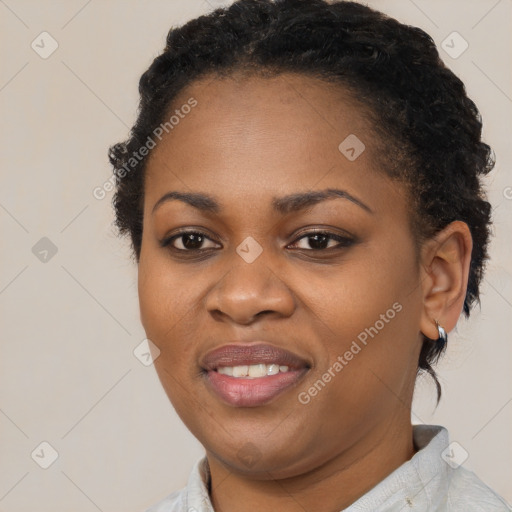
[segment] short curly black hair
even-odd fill
[[[164,49],[141,77],[139,84],[140,100],[138,116],[127,141],[113,145],[109,151],[109,159],[114,168],[116,190],[112,201],[116,215],[115,223],[121,235],[129,234],[135,259],[139,262],[142,238],[145,156],[141,157],[140,151],[156,128],[168,118],[174,98],[193,82],[199,78],[229,76],[237,72],[275,76],[287,72],[299,73],[338,84],[355,99],[370,118],[384,150],[379,152],[380,166],[384,172],[406,185],[410,193],[411,221],[418,245],[455,220],[467,222],[473,241],[468,285],[464,305],[464,315],[469,316],[470,309],[479,299],[479,288],[488,254],[487,250],[491,223],[491,205],[487,202],[480,178],[495,166],[491,148],[481,140],[482,122],[478,109],[468,97],[463,82],[442,63],[433,39],[421,29],[403,24],[384,14],[356,2],[316,0],[239,0],[226,8],[220,8],[169,31]],[[433,367],[446,346],[441,340],[424,339],[417,371],[427,371],[435,380],[439,401],[441,389]]]

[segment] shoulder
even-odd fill
[[[447,498],[447,510],[462,510],[469,512],[510,512],[512,509],[499,495],[490,488],[473,472],[461,466],[452,471],[452,476]]]
[[[185,488],[180,490],[175,491],[167,496],[162,500],[143,512],[186,512]]]
[[[438,425],[414,425],[413,430],[414,441],[418,451],[409,462],[402,466],[403,478],[407,480],[410,486],[422,488],[424,492],[416,493],[417,501],[421,503],[422,496],[428,509],[439,512],[512,512],[512,508],[494,491],[488,486],[473,472],[461,465],[452,464],[448,459],[453,457],[449,435],[447,429]],[[412,467],[414,471],[404,472]]]
[[[186,486],[180,490],[175,491],[168,495],[162,500],[143,512],[213,512],[207,489],[210,476],[208,463],[205,456],[196,462],[189,476],[188,482]]]

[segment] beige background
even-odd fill
[[[162,48],[167,30],[222,3],[211,0],[103,0],[0,0],[0,105],[1,109],[0,270],[1,357],[0,362],[0,512],[95,512],[141,511],[185,483],[193,463],[202,453],[202,448],[179,421],[163,392],[152,366],[145,367],[132,352],[146,336],[139,324],[135,266],[130,259],[127,241],[117,239],[112,226],[111,191],[103,201],[94,198],[91,191],[111,176],[106,152],[109,145],[125,138],[136,114],[138,78]],[[511,0],[446,1],[406,0],[375,0],[368,3],[408,23],[422,27],[434,38],[446,63],[462,78],[485,119],[485,139],[494,147],[498,163],[488,183],[496,221],[491,262],[483,285],[481,310],[475,310],[470,321],[461,321],[439,370],[445,397],[434,413],[434,389],[428,379],[420,379],[414,409],[413,421],[445,425],[470,456],[463,463],[508,500],[512,501],[511,443],[512,407],[511,365],[512,271],[511,265],[512,191],[510,124],[512,105],[511,68]],[[470,46],[457,60],[447,55],[440,45],[452,31],[458,31]],[[43,30],[49,32],[60,46],[51,56],[43,60],[30,46]],[[31,250],[42,237],[48,237],[58,250],[43,263]],[[44,470],[34,460],[49,461],[50,449],[38,446],[45,440],[59,453],[55,462]]]

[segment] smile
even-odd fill
[[[217,369],[218,373],[238,378],[259,378],[272,375],[275,375],[279,373],[285,373],[289,370],[288,366],[274,363],[268,364],[261,363],[261,364],[244,365],[236,366],[222,366]]]
[[[209,390],[218,398],[229,405],[236,407],[255,407],[264,405],[298,383],[310,369],[307,362],[297,355],[283,349],[270,345],[261,343],[256,345],[226,345],[208,353],[201,364],[205,372],[205,382]]]

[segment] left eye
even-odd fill
[[[338,247],[346,247],[352,244],[353,240],[350,238],[332,233],[324,232],[309,232],[298,238],[295,243],[303,241],[310,246],[310,248],[304,247],[299,247],[299,249],[316,250],[323,250]],[[329,245],[330,242],[336,242],[336,243]]]

